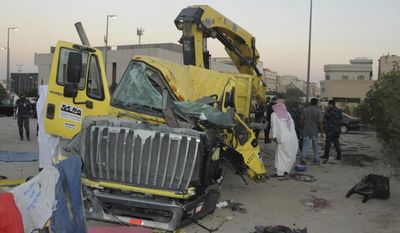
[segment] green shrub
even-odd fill
[[[375,83],[373,87],[368,93],[365,102],[370,115],[370,119],[375,126],[379,139],[384,143],[386,148],[397,153],[393,156],[399,160],[400,160],[400,93],[400,71],[393,71],[384,75]]]

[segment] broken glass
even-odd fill
[[[160,73],[145,64],[145,63],[133,61],[128,67],[124,75],[113,96],[111,103],[114,106],[137,112],[142,112],[159,115],[162,115],[162,89],[167,87]],[[229,114],[221,111],[214,107],[209,105],[197,102],[182,102],[176,101],[175,104],[179,109],[190,117],[209,122],[216,125],[224,127],[229,127],[233,126],[233,120]]]

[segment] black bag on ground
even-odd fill
[[[256,232],[254,233],[308,233],[307,228],[301,229],[292,229],[288,227],[282,225],[266,226],[257,225],[255,228],[256,228]]]
[[[362,203],[363,202],[364,203],[370,199],[372,198],[387,199],[390,197],[390,191],[389,178],[388,178],[384,176],[372,174],[368,174],[370,175],[366,176],[347,193],[346,198],[350,197],[351,195],[355,193],[364,196]]]

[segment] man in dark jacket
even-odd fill
[[[325,151],[323,156],[320,157],[326,161],[323,162],[325,162],[330,159],[329,158],[330,148],[332,143],[334,144],[337,154],[336,158],[334,159],[341,160],[342,158],[339,140],[340,136],[340,132],[342,116],[342,112],[336,107],[335,102],[334,100],[330,100],[328,103],[328,107],[324,116],[324,125],[326,137]]]
[[[20,139],[21,140],[23,140],[23,128],[25,128],[26,136],[27,140],[30,140],[29,125],[29,115],[31,108],[30,102],[29,100],[25,98],[25,95],[21,95],[20,97],[21,98],[16,101],[17,114],[18,124]]]
[[[290,108],[289,112],[291,115],[295,125],[295,129],[297,137],[299,141],[299,150],[302,151],[303,139],[301,122],[303,113],[303,110],[300,104],[300,102],[296,101],[298,102],[295,102],[291,109]]]

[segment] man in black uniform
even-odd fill
[[[19,130],[20,140],[23,140],[23,127],[25,128],[26,136],[26,137],[28,141],[30,140],[29,125],[29,115],[31,107],[30,102],[29,100],[24,97],[26,96],[22,94],[20,97],[21,98],[17,100],[16,105],[17,110],[18,126]]]
[[[340,131],[342,116],[342,112],[336,107],[335,100],[331,99],[333,100],[329,100],[327,109],[323,119],[325,130],[326,137],[325,152],[323,156],[320,157],[323,159],[325,164],[327,162],[329,158],[330,148],[333,142],[337,153],[336,160],[341,160],[342,158],[340,145],[339,141],[340,135]]]

